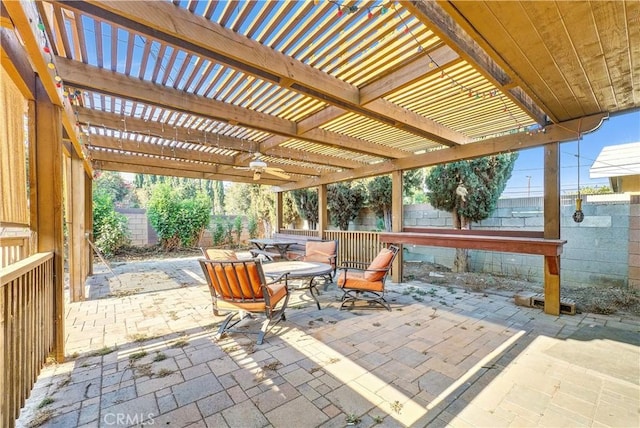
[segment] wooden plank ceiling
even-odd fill
[[[84,152],[96,169],[165,174],[252,183],[254,176],[251,170],[240,169],[256,158],[284,171],[289,180],[263,172],[258,183],[289,189],[325,182],[369,176],[401,166],[428,165],[438,161],[493,152],[488,146],[504,136],[517,134],[513,149],[550,142],[541,129],[600,113],[618,112],[640,107],[640,2],[502,2],[492,1],[408,2],[322,1],[58,1],[37,3],[56,73],[62,80],[64,93],[70,98],[83,133]],[[565,138],[575,138],[583,129],[579,126]],[[458,150],[469,143],[478,150]]]

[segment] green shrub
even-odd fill
[[[249,237],[252,239],[257,237],[258,235],[258,224],[257,220],[255,216],[251,215],[248,219],[247,230],[248,228]]]
[[[240,216],[236,216],[236,217],[233,224],[233,230],[236,237],[236,243],[239,247],[240,241],[243,228],[242,221],[242,217]]]
[[[223,245],[225,237],[225,228],[224,223],[222,217],[216,216],[214,220],[214,224],[212,230],[212,238],[214,246],[219,246]]]
[[[201,192],[190,198],[184,197],[179,188],[175,189],[166,184],[161,183],[154,187],[150,197],[147,215],[151,224],[157,232],[162,247],[168,250],[181,247],[196,246],[203,230],[207,227],[210,220],[211,205],[207,196]]]
[[[97,189],[93,195],[93,226],[94,242],[97,248],[107,257],[114,255],[123,247],[130,243],[128,232],[127,218],[123,215],[116,212],[114,206],[112,196],[107,192]]]

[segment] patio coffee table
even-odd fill
[[[319,276],[328,276],[334,271],[330,264],[315,262],[293,261],[283,261],[263,264],[263,271],[266,277],[277,277],[285,273],[289,273],[288,277],[295,279],[309,279],[308,285],[294,288],[294,290],[309,290],[312,297],[316,302],[318,309],[322,309],[321,308],[318,298],[314,295],[313,290],[319,293],[316,287],[315,278]]]

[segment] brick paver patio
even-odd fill
[[[548,426],[640,427],[640,319],[631,316],[586,314],[554,316],[544,315],[540,310],[515,306],[511,296],[477,293],[416,282],[388,285],[392,311],[366,308],[339,311],[339,292],[332,283],[320,297],[323,309],[319,310],[306,292],[294,292],[286,318],[267,335],[263,345],[255,345],[255,336],[235,333],[216,342],[213,337],[221,318],[212,314],[209,294],[195,258],[115,264],[115,277],[99,264],[89,281],[87,301],[67,304],[66,330],[68,362],[45,366],[19,419],[18,426],[77,427],[141,426],[200,427],[291,427],[452,426],[457,427]]]

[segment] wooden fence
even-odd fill
[[[29,255],[29,236],[17,236],[13,237],[4,237],[0,238],[0,268],[4,268],[25,258]]]
[[[379,232],[352,231],[324,230],[323,239],[332,240],[338,240],[339,244],[338,249],[338,265],[345,261],[371,262],[385,245],[380,243],[379,238]]]
[[[0,270],[1,285],[0,292],[0,383],[2,391],[0,395],[0,427],[13,427],[20,410],[29,394],[38,375],[54,345],[54,329],[55,323],[54,296],[53,252],[35,254]]]
[[[318,236],[318,232],[317,230],[295,229],[281,229],[280,228],[279,233],[288,235],[305,236],[317,237]]]

